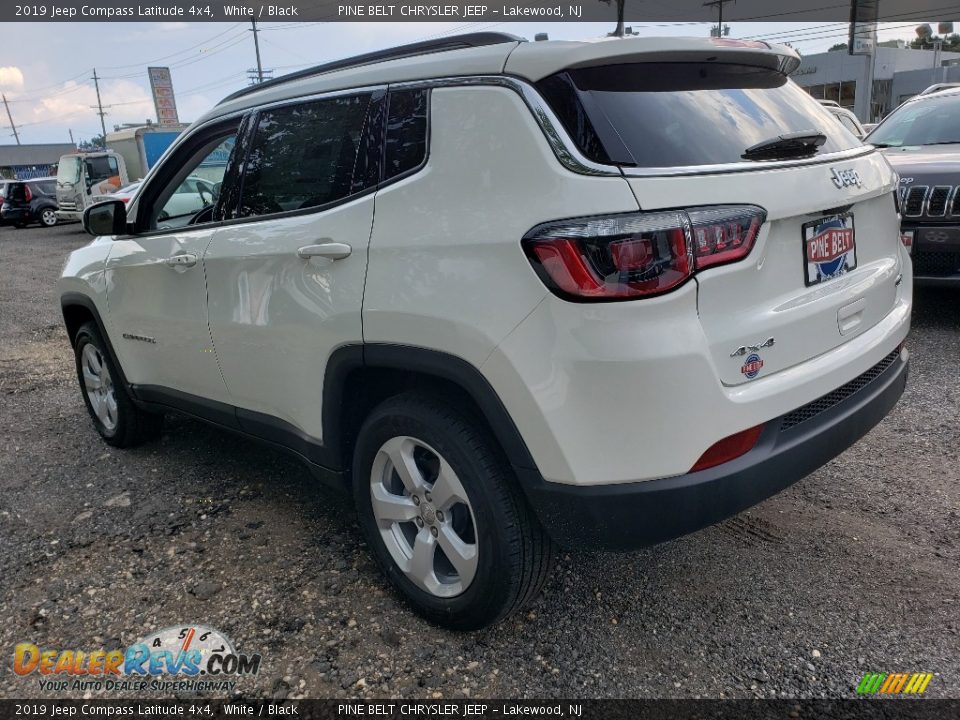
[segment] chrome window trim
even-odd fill
[[[874,153],[876,149],[871,146],[861,146],[807,158],[798,159],[718,164],[693,166],[680,166],[665,168],[623,168],[623,174],[628,177],[662,177],[692,175],[724,174],[824,164],[863,157]]]
[[[594,162],[584,156],[576,147],[557,117],[542,99],[537,91],[528,83],[507,75],[493,75],[489,76],[464,76],[407,81],[390,84],[390,89],[403,89],[421,87],[433,88],[483,86],[503,87],[518,93],[533,114],[556,157],[569,170],[584,175],[618,177],[622,176],[621,170],[618,166],[606,165]]]
[[[876,150],[872,145],[864,145],[810,158],[786,160],[665,167],[628,167],[598,163],[587,158],[581,153],[557,117],[531,83],[511,76],[502,75],[498,76],[466,76],[430,79],[396,83],[391,83],[390,87],[424,86],[433,87],[449,87],[482,85],[505,87],[518,93],[532,112],[558,160],[571,171],[581,174],[600,176],[652,177],[665,177],[732,173],[820,164],[851,159],[873,154]]]

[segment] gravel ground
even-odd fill
[[[302,467],[282,454],[195,422],[171,416],[161,440],[130,451],[117,451],[99,441],[81,401],[53,287],[65,254],[87,241],[75,224],[49,230],[0,228],[0,632],[0,647],[8,659],[16,642],[55,648],[123,648],[151,630],[196,621],[222,630],[242,652],[263,654],[261,673],[236,686],[246,696],[291,697],[391,696],[396,697],[849,697],[864,671],[927,671],[937,673],[926,694],[960,698],[960,508],[958,359],[960,355],[960,291],[918,290],[911,346],[913,361],[907,392],[894,412],[854,448],[789,490],[726,523],[664,545],[621,556],[571,551],[563,557],[542,597],[526,613],[488,631],[458,635],[431,627],[410,613],[384,583],[364,550],[349,502],[316,486]],[[0,697],[65,697],[40,691],[36,676],[16,677],[7,659],[0,666]]]

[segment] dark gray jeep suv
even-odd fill
[[[914,270],[914,279],[917,284],[960,284],[960,88],[951,88],[915,97],[902,105],[882,122],[864,141],[881,149],[900,176],[901,234],[904,244],[911,248]]]

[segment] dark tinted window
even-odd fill
[[[369,106],[362,139],[355,168],[351,193],[358,193],[368,189],[374,188],[379,184],[384,151],[384,128],[387,100],[387,93],[383,89],[373,92]]]
[[[99,156],[86,159],[87,176],[90,181],[96,182],[119,175],[119,168],[116,157],[108,155],[109,156]]]
[[[11,201],[26,201],[26,184],[21,182],[13,183],[8,186],[6,192],[6,198]]]
[[[257,125],[245,164],[239,213],[240,217],[268,214],[317,207],[343,198],[349,195],[370,94],[341,97],[261,111],[257,118]]]
[[[600,162],[614,162],[645,167],[664,167],[742,162],[744,149],[786,133],[811,130],[822,132],[828,138],[818,151],[823,154],[857,146],[857,142],[843,131],[829,112],[780,72],[751,66],[692,62],[629,64],[571,70],[541,81],[539,88],[585,156]]]
[[[53,196],[56,194],[56,185],[55,181],[44,181],[42,182],[34,183],[34,190],[42,194]]]
[[[385,148],[385,159],[384,180],[404,173],[420,166],[426,157],[427,139],[427,112],[429,93],[425,88],[416,90],[396,91],[390,93]]]

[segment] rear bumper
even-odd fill
[[[11,224],[21,222],[29,222],[35,220],[29,207],[12,207],[5,205],[0,212],[0,219],[7,224]]]
[[[537,515],[555,541],[568,546],[628,550],[669,540],[714,524],[764,500],[813,472],[856,442],[887,415],[903,393],[908,373],[908,361],[906,351],[892,353],[870,370],[836,390],[792,412],[767,423],[756,446],[744,456],[707,470],[674,477],[639,482],[596,486],[577,486],[547,482],[535,471],[518,469],[525,491]]]

